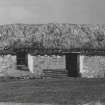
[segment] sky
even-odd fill
[[[51,22],[58,23],[63,23],[80,24],[105,24],[105,0],[0,0],[0,24],[10,24],[21,23],[30,24],[34,24],[53,23]]]

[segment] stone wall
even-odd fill
[[[105,75],[105,57],[103,56],[85,56],[81,55],[80,58],[80,72],[82,77],[90,78],[97,77],[104,77]],[[43,75],[43,70],[46,69],[54,69],[52,70],[57,69],[62,70],[66,69],[65,58],[65,56],[31,56],[31,61],[33,64],[33,66],[31,70],[29,70],[37,75]],[[33,62],[32,60],[33,58]]]
[[[0,56],[0,75],[2,75],[2,73],[6,73],[7,70],[15,70],[16,68],[16,56],[8,55],[3,55],[5,56]]]
[[[32,72],[36,74],[38,76],[43,75],[43,70],[46,69],[51,69],[55,70],[53,69],[64,70],[66,68],[65,63],[65,56],[33,56],[29,55],[28,59],[29,59],[28,61],[29,65],[27,66],[30,66],[29,69],[31,68],[30,72]],[[81,55],[80,58],[80,72],[82,77],[90,78],[97,77],[105,77],[105,56],[85,56]],[[16,68],[16,56],[8,55],[4,55],[6,56],[0,56],[0,77],[4,72],[7,73],[4,71],[11,70],[15,70]],[[32,65],[32,69],[31,67]]]
[[[82,56],[84,55],[80,56],[80,71],[82,75],[82,77],[86,77],[90,78],[97,77],[105,77],[105,56]]]
[[[43,70],[46,69],[54,69],[52,70],[56,69],[60,69],[59,70],[65,69],[65,56],[60,57],[62,56],[33,56],[33,64],[34,68],[33,66],[33,71],[35,74],[40,75],[42,74],[43,76]]]

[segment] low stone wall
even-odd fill
[[[82,56],[84,55],[80,56],[80,70],[82,77],[87,77],[89,78],[98,77],[96,78],[101,77],[105,77],[105,56]]]
[[[5,56],[0,56],[0,75],[2,75],[2,73],[7,73],[4,71],[11,70],[15,70],[16,68],[16,56],[8,55],[3,55]]]

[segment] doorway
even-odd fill
[[[23,52],[19,52],[16,54],[17,58],[16,56],[17,60],[17,69],[22,70],[28,71],[28,60],[27,53]]]
[[[68,72],[68,76],[71,77],[79,77],[80,76],[79,65],[79,54],[77,53],[69,53],[67,54],[66,55],[66,69]]]

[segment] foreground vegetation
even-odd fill
[[[71,105],[87,103],[93,101],[98,101],[105,102],[105,79],[86,79],[74,78],[76,79],[70,78],[66,78],[68,79],[42,79],[24,80],[10,80],[8,79],[0,80],[0,102],[10,102],[27,103],[38,103],[55,104],[53,103],[60,104],[71,104]]]

